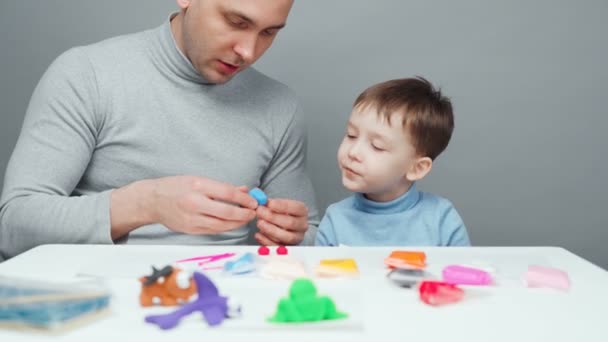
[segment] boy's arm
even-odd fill
[[[454,207],[450,204],[450,205],[443,215],[440,223],[441,239],[441,246],[470,246],[471,244],[467,231],[462,219]]]

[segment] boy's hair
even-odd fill
[[[385,118],[390,125],[391,116],[401,114],[403,127],[410,133],[415,150],[419,155],[428,157],[433,160],[447,147],[454,128],[454,122],[452,105],[449,99],[441,94],[440,89],[435,89],[429,81],[421,77],[391,80],[371,86],[358,96],[354,104],[355,108],[372,108],[376,110],[379,116]]]

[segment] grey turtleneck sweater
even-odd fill
[[[309,228],[304,244],[312,244],[318,222],[312,186],[304,171],[306,142],[296,97],[286,86],[249,67],[225,84],[210,84],[201,77],[177,47],[168,20],[160,28],[119,37],[88,46],[71,49],[56,59],[41,79],[32,96],[20,135],[6,172],[0,206],[0,259],[10,257],[41,244],[58,243],[110,244],[110,191],[138,180],[183,174],[197,175],[237,185],[260,186],[270,197],[289,198],[304,202],[309,208]],[[121,242],[139,244],[246,244],[256,226],[253,222],[244,227],[221,235],[194,236],[175,233],[160,225],[144,226],[132,232]]]

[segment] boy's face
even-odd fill
[[[408,190],[413,180],[407,177],[419,158],[411,142],[409,134],[401,123],[401,116],[392,116],[390,126],[384,117],[378,116],[373,108],[354,108],[348,122],[346,134],[338,150],[338,163],[342,173],[342,183],[349,191],[365,193],[369,199],[380,201],[390,201],[400,196]]]

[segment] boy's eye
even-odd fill
[[[356,135],[352,134],[347,134],[346,137],[350,139],[352,139],[356,138]]]
[[[372,144],[372,148],[376,151],[382,152],[380,151],[384,151],[386,150],[382,147],[375,145]]]

